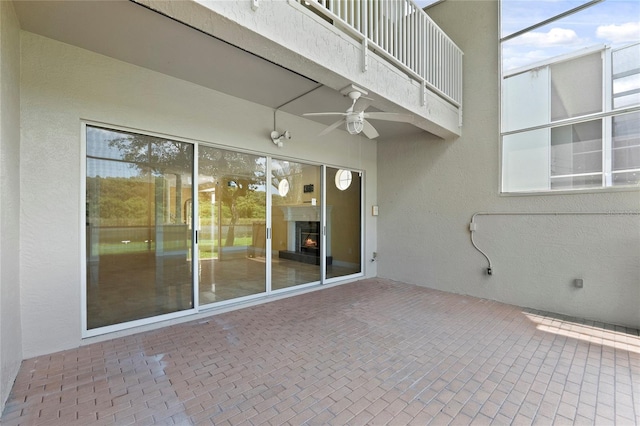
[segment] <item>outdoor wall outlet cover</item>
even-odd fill
[[[583,288],[583,279],[575,279],[574,282],[574,286],[577,288]]]

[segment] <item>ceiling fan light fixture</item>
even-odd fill
[[[361,120],[351,120],[347,119],[346,122],[346,126],[348,133],[352,134],[353,135],[358,134],[363,131],[364,126],[364,122]]]

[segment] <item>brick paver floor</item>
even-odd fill
[[[2,417],[2,425],[141,424],[347,425],[508,424],[640,424],[640,339],[638,331],[538,312],[487,300],[452,294],[381,279],[367,279],[156,330],[30,359],[24,361]]]

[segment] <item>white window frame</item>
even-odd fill
[[[613,186],[613,174],[618,173],[624,173],[636,171],[635,169],[614,172],[612,150],[613,146],[612,123],[613,117],[640,111],[640,105],[615,109],[613,107],[613,52],[636,45],[633,44],[614,49],[606,46],[597,46],[557,57],[504,73],[502,65],[502,57],[500,53],[500,156],[500,195],[518,195],[571,193],[580,192],[624,191],[640,191],[640,185],[619,185]],[[572,60],[598,51],[602,51],[603,80],[602,85],[602,109],[600,113],[589,114],[567,119],[552,121],[550,117],[546,123],[529,127],[504,130],[503,116],[505,99],[503,91],[505,78],[526,72],[535,69],[546,68],[550,70],[552,64]],[[601,172],[580,174],[575,173],[559,176],[551,176],[551,137],[548,141],[547,180],[547,189],[513,190],[505,189],[507,176],[505,176],[505,136],[516,135],[543,129],[550,129],[592,121],[602,119],[602,165]],[[597,187],[552,189],[551,184],[552,179],[584,176],[596,174],[602,176],[601,185]],[[502,43],[554,21],[585,9],[599,2],[595,0],[582,5],[502,38],[499,43],[499,49],[502,53]],[[553,77],[549,76],[549,85]]]

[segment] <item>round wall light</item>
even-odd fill
[[[348,170],[340,169],[336,172],[335,179],[335,185],[339,190],[343,191],[350,187],[352,180],[352,172]]]
[[[279,182],[278,187],[278,191],[279,195],[283,197],[287,195],[289,191],[289,184],[287,180],[288,179],[283,179]]]

